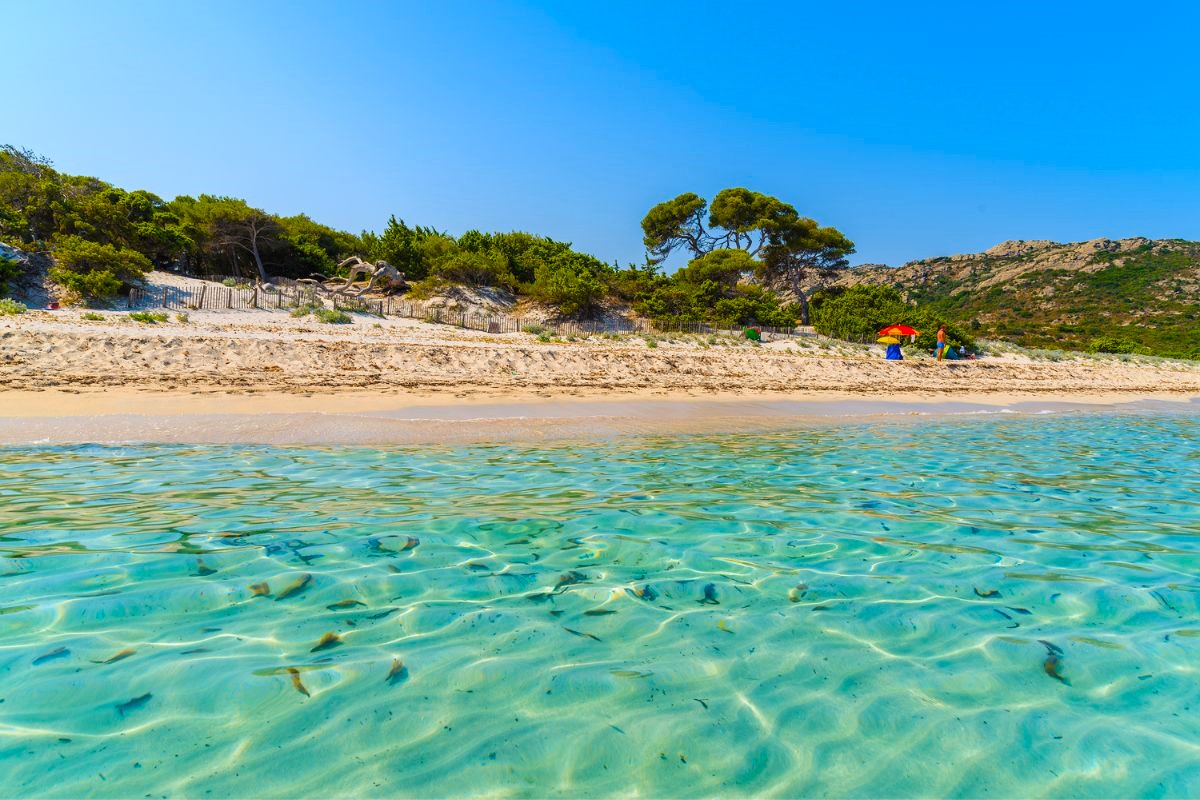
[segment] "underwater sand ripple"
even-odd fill
[[[0,449],[0,495],[14,501],[0,514],[0,762],[9,793],[39,796],[221,795],[382,794],[837,796],[1188,794],[1200,782],[1191,717],[1178,711],[1200,701],[1195,665],[1200,645],[1200,476],[1180,468],[1200,447],[1200,424],[1192,417],[1064,417],[1033,420],[971,420],[888,429],[874,422],[757,436],[656,438],[575,446],[430,448],[82,447]],[[903,460],[905,470],[881,480],[879,465]]]

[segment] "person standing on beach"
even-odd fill
[[[936,358],[940,361],[944,359],[945,351],[946,345],[947,347],[945,325],[940,325],[937,333]]]

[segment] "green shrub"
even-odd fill
[[[492,250],[477,252],[455,249],[439,258],[433,264],[430,271],[431,276],[448,282],[465,284],[473,286],[484,286],[514,288],[518,283],[508,268],[508,262],[504,255],[498,251]]]
[[[973,351],[976,347],[975,338],[963,328],[932,311],[921,307],[906,313],[902,318],[904,323],[916,328],[920,333],[915,344],[918,348],[926,351],[935,349],[937,332],[939,325],[945,325],[947,342],[951,346],[956,348],[963,347]]]
[[[306,303],[296,306],[291,312],[291,316],[297,318],[301,318],[314,313],[321,307],[313,304]]]
[[[856,285],[851,287],[826,289],[816,293],[810,302],[810,314],[813,325],[819,333],[837,338],[862,341],[872,339],[880,329],[887,325],[899,323],[909,308],[898,291],[892,287],[880,286]]]
[[[128,317],[132,320],[146,324],[153,324],[166,322],[169,318],[167,314],[162,312],[149,312],[139,311],[137,312],[129,312]]]
[[[811,319],[818,332],[829,336],[856,341],[873,341],[880,329],[893,324],[907,324],[920,332],[915,346],[923,351],[934,349],[939,325],[945,324],[948,344],[955,347],[963,346],[975,350],[974,337],[963,328],[930,309],[908,304],[896,289],[887,286],[858,285],[853,287],[823,290],[814,295],[811,305]]]
[[[238,281],[231,277],[223,279],[222,284],[227,287],[232,288],[238,286]]]
[[[609,267],[594,257],[570,251],[561,251],[535,266],[534,281],[528,288],[531,295],[539,301],[556,305],[564,315],[573,315],[595,309],[603,299],[607,291],[605,280],[612,271]]]
[[[645,341],[647,348],[653,349],[658,347],[658,342],[655,338],[651,337],[646,337]]]
[[[355,298],[339,299],[338,304],[341,310],[347,311],[351,313],[357,313],[366,314],[374,316],[383,316],[378,310],[379,306],[373,303],[363,300]]]
[[[313,313],[319,321],[329,324],[348,324],[352,322],[352,317],[342,311],[322,308],[317,310]]]
[[[1135,354],[1148,355],[1152,353],[1151,349],[1128,339],[1108,336],[1093,339],[1089,346],[1089,350],[1094,353],[1125,354]]]
[[[180,312],[175,315],[176,321],[180,323],[187,323],[190,318],[188,313],[184,312]]]
[[[537,337],[539,342],[546,343],[553,341],[553,336],[548,332],[542,332]]]
[[[82,314],[81,319],[89,321],[102,321],[105,319],[104,315],[94,312],[89,311]]]
[[[23,313],[27,310],[25,305],[9,298],[0,298],[0,316],[18,315]]]
[[[777,327],[793,327],[799,316],[799,308],[793,304],[783,305],[777,295],[758,285],[738,286],[733,296],[721,299],[716,302],[712,310],[711,319],[721,326],[746,325],[753,324]]]
[[[536,324],[531,324],[523,327],[522,329],[526,334],[537,335],[542,334],[546,329],[542,325]]]
[[[20,261],[6,256],[0,256],[0,295],[7,293],[9,290],[9,284],[17,278],[21,273]]]
[[[134,250],[85,240],[77,236],[63,236],[54,240],[53,253],[57,263],[48,271],[51,280],[84,297],[105,298],[117,294],[124,282],[142,277],[152,269],[152,264],[144,255]]]
[[[48,273],[51,280],[80,296],[92,298],[105,298],[115,296],[120,290],[124,283],[108,270],[99,270],[80,273],[56,266],[51,268]]]

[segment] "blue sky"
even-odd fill
[[[300,213],[347,230],[380,229],[390,214],[448,231],[526,229],[572,243],[608,261],[641,261],[640,219],[652,204],[688,190],[708,197],[726,186],[745,186],[775,195],[858,242],[853,262],[886,262],[981,249],[1008,238],[1074,240],[1135,235],[1200,239],[1200,69],[1194,53],[1200,3],[880,3],[426,2],[5,2],[0,141],[33,148],[63,169],[170,196],[205,192],[238,196],[278,214]]]

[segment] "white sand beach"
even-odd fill
[[[661,336],[650,346],[643,336],[544,342],[529,334],[497,335],[404,319],[356,316],[353,325],[327,325],[277,312],[192,312],[186,320],[140,325],[121,313],[105,312],[103,321],[85,320],[77,310],[29,313],[0,321],[0,442],[71,441],[242,441],[272,443],[389,443],[557,437],[611,433],[759,430],[810,419],[877,414],[1034,412],[1156,402],[1168,408],[1191,408],[1200,393],[1200,364],[1155,359],[1059,354],[1057,360],[1010,353],[948,364],[920,358],[899,363],[883,361],[877,349],[809,337],[773,341],[756,346],[734,336]]]

